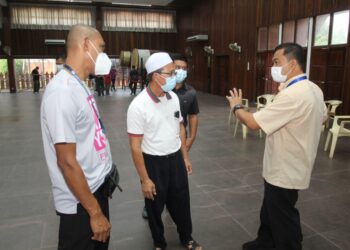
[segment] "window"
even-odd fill
[[[289,22],[285,22],[283,28],[283,37],[282,39],[283,43],[292,42],[294,42],[295,25],[295,21],[287,21]]]
[[[3,16],[2,11],[2,7],[0,7],[0,30],[2,28]]]
[[[3,90],[8,89],[8,68],[7,59],[0,59],[0,91]]]
[[[93,8],[83,7],[53,7],[31,6],[20,5],[18,6],[11,6],[11,28],[18,29],[64,29],[69,30],[72,25],[81,24],[89,25],[90,26],[94,26]]]
[[[56,71],[56,59],[14,59],[15,78],[17,89],[21,90],[26,89],[31,89],[33,85],[32,84],[32,78],[31,73],[33,69],[37,66],[39,67],[40,81],[40,87],[43,88],[45,87],[54,75]]]
[[[277,47],[279,43],[279,25],[271,25],[268,30],[268,50],[272,50],[276,48],[274,47]]]
[[[266,51],[267,49],[267,27],[261,27],[260,29],[259,27],[258,34],[258,51]]]
[[[328,45],[329,36],[330,16],[329,14],[325,14],[327,15],[323,15],[317,16],[316,21],[315,33],[314,42],[314,46],[323,46]]]
[[[333,45],[342,44],[346,44],[348,39],[349,19],[349,10],[345,11],[343,11],[335,13],[334,13],[332,29],[332,35],[331,44]]]
[[[141,10],[135,11],[136,10],[117,9],[105,8],[103,12],[103,30],[117,31],[152,32],[176,32],[175,17],[175,12],[171,11],[145,11]]]
[[[305,18],[303,19],[299,19],[297,22],[296,42],[297,43],[303,47],[307,47],[308,40],[309,24],[309,18]]]

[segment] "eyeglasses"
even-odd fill
[[[159,74],[163,74],[171,76],[176,76],[176,72],[174,71],[170,72],[159,72]]]

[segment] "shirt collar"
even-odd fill
[[[160,101],[160,99],[154,94],[149,86],[148,86],[146,90],[151,99],[156,103],[159,103]],[[172,98],[171,96],[170,93],[166,92],[165,93],[167,100],[173,99]]]
[[[184,89],[182,90],[187,90],[187,84],[184,82],[183,81],[181,88],[178,89],[180,90]]]
[[[284,89],[288,86],[289,83],[298,78],[307,75],[305,73],[297,75],[292,78],[291,78],[287,81],[283,83],[282,82],[278,88],[279,92],[280,91]]]

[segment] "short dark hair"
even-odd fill
[[[186,61],[184,62],[188,63],[188,61],[186,57],[181,54],[171,54],[171,58],[173,61],[177,60]]]
[[[61,59],[65,60],[66,58],[66,54],[60,54],[56,56],[56,60]]]
[[[306,63],[305,54],[303,50],[302,46],[296,43],[284,43],[279,45],[275,48],[274,53],[279,50],[282,49],[284,49],[283,54],[288,60],[295,59],[298,63],[303,71],[305,71],[305,67]]]

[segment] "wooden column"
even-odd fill
[[[11,42],[11,37],[10,16],[10,9],[7,5],[7,7],[3,7],[3,31],[4,39],[2,47],[3,49],[6,45],[9,49],[10,48],[5,55],[8,63],[8,67],[9,85],[10,93],[16,93],[16,88],[15,75],[12,55],[11,48],[12,43]]]
[[[350,115],[350,75],[349,77],[350,71],[350,21],[349,19],[349,24],[348,41],[347,45],[345,61],[344,74],[343,82],[342,97],[343,104],[341,106],[341,113],[344,115]]]

